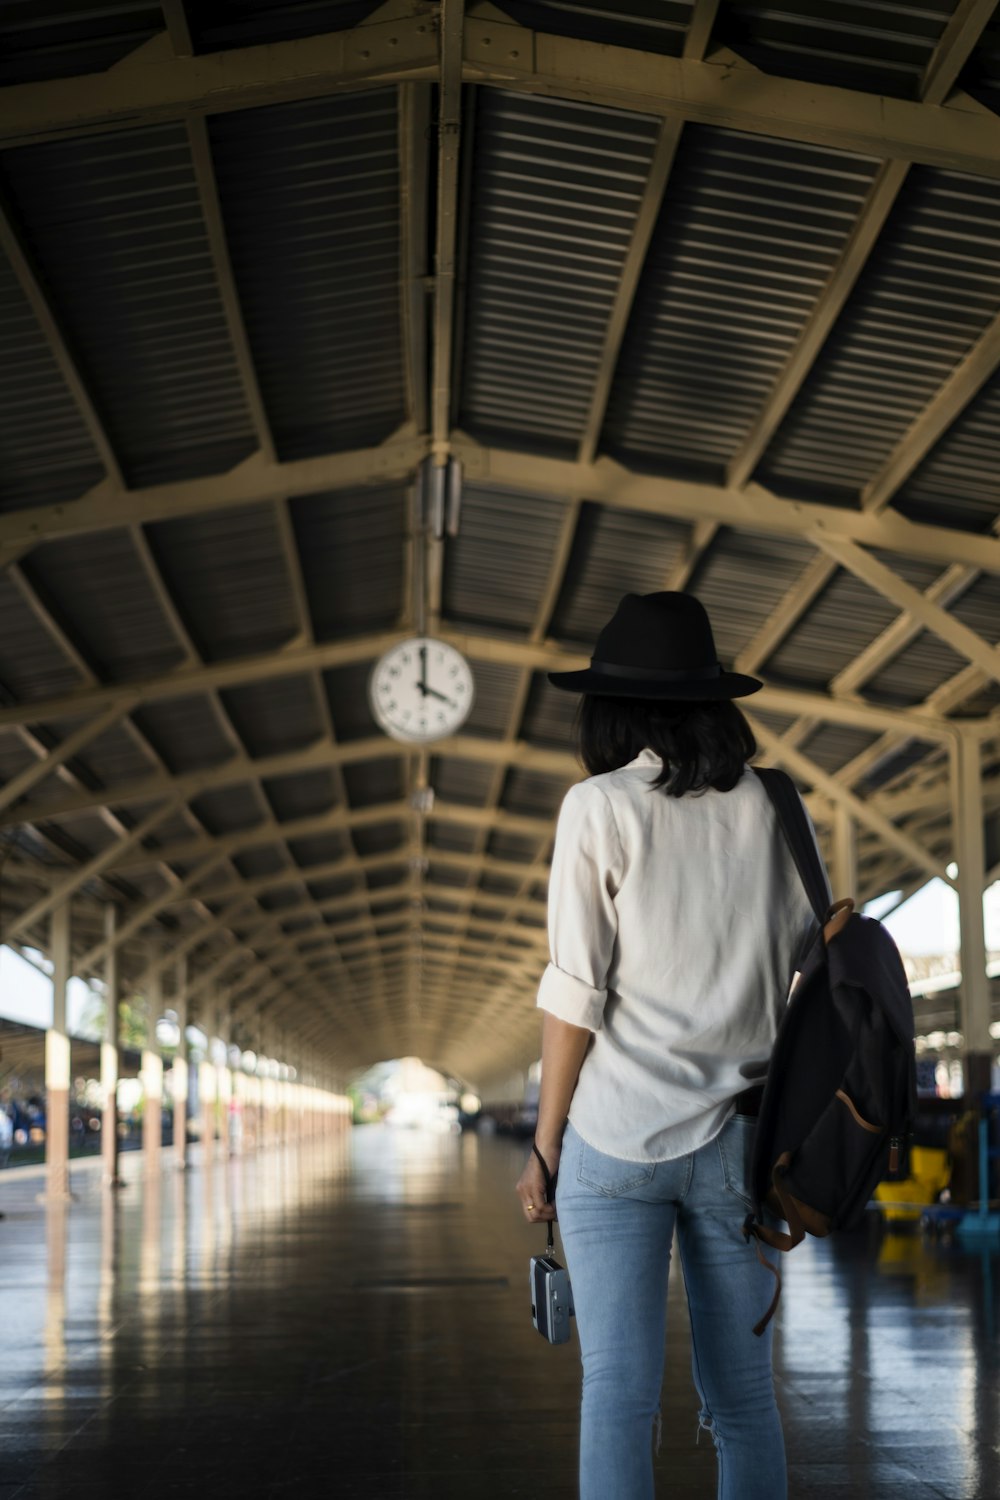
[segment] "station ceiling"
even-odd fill
[[[623,592],[686,587],[709,607],[723,659],[766,680],[747,707],[766,758],[797,776],[828,848],[838,817],[855,820],[862,898],[949,875],[956,725],[982,742],[988,863],[1000,861],[1000,490],[1000,30],[993,3],[682,3],[404,4],[38,1],[0,6],[0,803],[3,940],[45,950],[52,909],[70,896],[76,972],[103,974],[112,906],[123,983],[186,982],[207,1025],[222,1004],[251,1045],[309,1049],[342,1076],[381,1057],[410,1053],[482,1085],[538,1053],[534,993],[544,959],[547,867],[557,807],[579,772],[571,747],[572,700],[547,686],[545,670],[580,663]],[[373,663],[418,630],[457,646],[473,666],[476,704],[460,732],[421,751],[380,733],[366,699]],[[952,1029],[937,996],[923,1023]]]

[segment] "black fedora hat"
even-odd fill
[[[762,681],[747,675],[725,671],[719,661],[708,615],[699,600],[684,593],[664,591],[646,595],[628,594],[621,600],[611,620],[600,633],[589,668],[577,671],[548,673],[548,680],[558,689],[603,696],[694,701],[745,697],[764,687]]]

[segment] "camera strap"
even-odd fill
[[[555,1203],[555,1189],[558,1171],[554,1177],[550,1172],[548,1166],[537,1146],[533,1141],[532,1149],[541,1166],[545,1182],[546,1194],[546,1203]],[[553,1221],[549,1220],[547,1224],[547,1232],[546,1253],[550,1253],[554,1250]]]

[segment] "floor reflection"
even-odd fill
[[[518,1219],[511,1190],[525,1147],[509,1140],[368,1127],[340,1139],[225,1157],[143,1181],[139,1160],[123,1159],[127,1184],[118,1194],[102,1187],[97,1173],[74,1175],[75,1203],[36,1204],[37,1185],[0,1174],[4,1254],[0,1262],[0,1500],[91,1496],[101,1487],[116,1497],[336,1495],[337,1500],[470,1496],[480,1500],[545,1492],[548,1500],[573,1497],[578,1364],[575,1346],[551,1349],[531,1330],[525,1294],[527,1260],[542,1240]],[[874,1221],[857,1235],[800,1246],[789,1259],[776,1343],[776,1368],[795,1496],[988,1500],[1000,1492],[995,1430],[1000,1386],[996,1298],[1000,1248],[969,1252],[910,1233],[885,1234]],[[694,1446],[695,1409],[680,1281],[672,1286],[660,1472],[664,1493],[679,1497],[714,1495],[714,1458],[709,1445]]]

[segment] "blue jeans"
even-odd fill
[[[632,1162],[609,1156],[586,1144],[571,1125],[567,1126],[559,1169],[557,1210],[573,1292],[583,1365],[580,1465],[580,1500],[651,1500],[654,1494],[652,1436],[659,1409],[664,1360],[667,1282],[675,1224],[690,1313],[694,1379],[702,1404],[700,1423],[712,1433],[718,1456],[718,1500],[785,1500],[786,1476],[783,1435],[775,1402],[771,1366],[771,1325],[759,1338],[751,1330],[770,1302],[775,1283],[742,1233],[742,1221],[749,1208],[749,1170],[755,1120],[737,1115],[704,1147],[677,1160],[655,1163]]]

